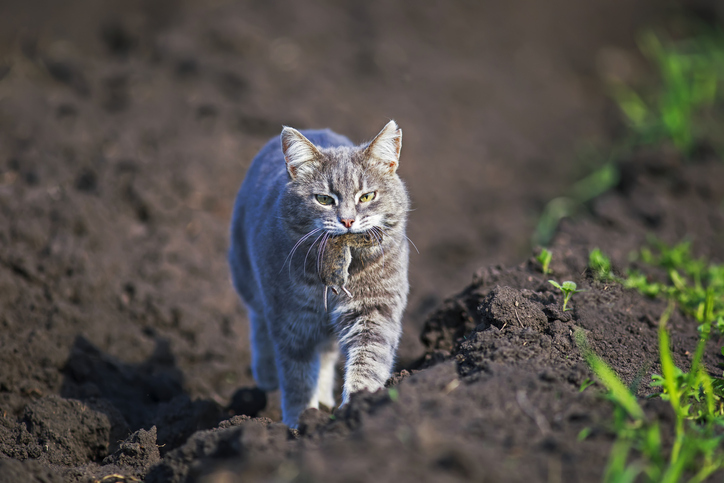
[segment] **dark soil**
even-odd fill
[[[0,21],[0,463],[0,482],[230,481],[591,481],[600,480],[613,439],[609,426],[612,409],[597,384],[581,393],[581,384],[591,376],[574,341],[573,331],[584,330],[591,347],[643,396],[651,393],[650,374],[657,372],[657,321],[667,304],[595,279],[585,268],[590,248],[599,247],[612,256],[619,273],[629,265],[628,255],[653,234],[670,243],[691,237],[695,253],[724,262],[724,163],[703,149],[688,162],[664,149],[642,151],[621,162],[621,185],[591,203],[585,218],[564,221],[553,243],[553,275],[544,277],[530,253],[529,238],[544,204],[594,166],[578,163],[575,150],[586,141],[605,147],[619,127],[600,78],[613,72],[636,78],[645,70],[634,49],[637,29],[666,15],[656,0],[606,1],[389,3],[385,2],[95,2],[76,0],[60,3],[36,1],[4,5]],[[230,284],[225,258],[229,217],[234,195],[256,150],[285,123],[300,128],[329,126],[360,141],[375,134],[391,116],[402,125],[406,137],[400,171],[415,202],[408,233],[421,253],[411,259],[411,291],[398,372],[383,392],[359,394],[332,415],[314,409],[304,413],[298,432],[281,425],[278,396],[255,390],[250,373],[247,318]],[[676,312],[670,321],[676,362],[685,369],[697,340],[696,323]],[[546,280],[575,280],[586,291],[574,296],[571,311],[561,312],[562,298]],[[644,402],[648,416],[671,425],[667,404],[650,398]],[[713,374],[721,375],[720,341],[714,340],[703,360]],[[591,429],[585,441],[576,440],[583,428]]]

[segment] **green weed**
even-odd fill
[[[656,144],[668,139],[682,153],[690,153],[699,138],[703,137],[704,125],[706,120],[705,111],[710,110],[718,99],[724,77],[724,36],[706,32],[695,37],[677,41],[665,40],[648,30],[639,37],[639,48],[656,69],[660,82],[659,86],[641,93],[622,83],[612,84],[612,96],[625,116],[639,144]]]
[[[579,389],[579,392],[582,392],[589,387],[595,383],[596,382],[588,378],[584,380]]]
[[[549,244],[561,219],[575,215],[583,211],[586,203],[617,185],[620,175],[616,161],[629,155],[637,146],[661,144],[668,141],[684,154],[690,154],[696,145],[705,141],[724,154],[724,139],[722,131],[721,107],[724,89],[724,33],[700,30],[700,34],[676,42],[647,30],[640,35],[639,48],[654,66],[657,76],[657,83],[637,89],[616,80],[610,86],[611,96],[618,105],[630,128],[629,134],[616,142],[606,154],[596,156],[597,169],[576,183],[566,192],[549,202],[544,209],[532,238],[533,246],[545,246]]]
[[[542,248],[540,254],[535,258],[541,265],[542,272],[546,275],[549,273],[549,266],[552,259],[552,254],[548,249]]]
[[[599,248],[594,248],[589,255],[589,267],[597,278],[600,280],[611,280],[615,278],[613,275],[611,261]]]
[[[553,280],[549,280],[548,282],[560,290],[564,295],[563,311],[571,310],[566,308],[567,304],[572,296],[572,295],[582,292],[584,290],[577,290],[577,286],[574,282],[570,281],[564,281],[562,285]]]
[[[615,405],[614,428],[617,438],[612,448],[604,477],[605,482],[632,482],[642,475],[650,482],[678,482],[688,472],[691,482],[701,482],[717,470],[724,468],[724,451],[721,446],[723,436],[720,429],[724,422],[724,414],[721,403],[721,390],[717,391],[717,383],[721,384],[721,380],[712,379],[700,364],[708,337],[708,331],[703,332],[693,360],[690,372],[686,373],[674,365],[666,323],[675,305],[671,302],[659,321],[659,351],[662,375],[654,377],[653,386],[660,386],[663,390],[660,396],[670,404],[675,415],[674,441],[671,449],[665,448],[658,422],[647,420],[635,396],[608,365],[589,348],[583,331],[576,332],[575,337],[585,359],[602,384],[609,390],[607,396]],[[632,461],[632,450],[638,456]]]
[[[638,271],[629,271],[627,278],[623,282],[625,287],[638,289],[643,294],[653,297],[661,295],[675,301],[684,312],[693,317],[699,322],[701,331],[704,325],[708,324],[720,333],[724,333],[724,265],[710,263],[702,258],[697,259],[692,256],[690,242],[686,241],[670,247],[660,241],[652,240],[653,248],[643,248],[640,253],[640,259],[643,263],[666,270],[669,284],[653,281]]]

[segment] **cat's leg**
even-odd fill
[[[317,388],[320,369],[320,357],[319,350],[331,335],[320,318],[321,314],[304,307],[289,308],[275,317],[277,325],[273,325],[272,333],[275,346],[276,359],[282,399],[282,409],[283,423],[296,429],[299,416],[306,408],[318,408]]]
[[[263,317],[248,308],[248,313],[250,321],[251,329],[252,361],[252,373],[259,389],[266,391],[271,391],[275,390],[279,387],[278,372],[275,360],[275,354],[268,327]]]
[[[320,367],[316,393],[316,397],[319,403],[330,409],[335,408],[334,394],[335,366],[339,356],[339,350],[337,342],[333,339],[331,339],[319,348],[320,360]]]
[[[401,311],[384,305],[361,306],[354,310],[344,313],[337,322],[341,347],[346,356],[345,375],[342,404],[346,404],[349,400],[350,395],[363,389],[374,391],[382,387],[391,374],[393,364],[401,333]]]
[[[306,409],[311,407],[318,408],[318,401],[316,391],[320,367],[319,355],[316,351],[316,344],[305,344],[298,340],[293,348],[277,346],[279,378],[282,394],[282,410],[283,422],[290,427],[297,428],[299,415]]]

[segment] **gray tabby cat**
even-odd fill
[[[402,132],[394,121],[390,121],[372,142],[356,147],[345,137],[328,130],[299,131],[285,126],[280,138],[269,141],[253,161],[236,199],[232,222],[229,261],[234,285],[246,304],[251,323],[252,371],[259,388],[267,392],[281,387],[283,422],[294,428],[303,409],[322,405],[334,408],[334,368],[340,349],[346,357],[343,404],[347,403],[352,393],[364,389],[374,391],[381,388],[390,375],[401,334],[401,319],[408,295],[408,246],[405,231],[409,200],[405,187],[396,173],[399,162]],[[324,310],[327,288],[321,279],[325,245],[335,236],[354,233],[369,235],[376,243],[358,243],[343,247],[352,257],[343,263],[348,268],[343,281],[352,298],[341,292],[330,297],[329,310]]]

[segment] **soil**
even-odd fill
[[[573,339],[574,331],[583,330],[591,347],[643,396],[651,394],[650,375],[657,372],[657,322],[667,304],[598,280],[586,270],[588,252],[598,246],[611,256],[619,273],[631,264],[628,256],[653,234],[670,243],[692,238],[695,254],[724,262],[724,163],[705,148],[686,161],[664,147],[639,152],[619,162],[622,178],[617,188],[590,202],[588,215],[562,223],[552,244],[552,274],[545,277],[531,255],[530,237],[542,206],[595,166],[575,154],[586,142],[605,149],[621,128],[600,78],[613,74],[636,80],[647,74],[634,48],[637,30],[670,14],[655,0],[516,2],[491,5],[465,2],[184,2],[33,2],[4,5],[0,25],[0,480],[9,482],[236,481],[258,480],[299,481],[591,481],[601,478],[613,437],[609,427],[612,410],[598,385],[579,391],[590,374]],[[247,317],[230,283],[225,257],[231,203],[254,153],[285,124],[299,128],[330,127],[359,141],[373,136],[393,116],[406,133],[400,170],[414,202],[408,233],[420,252],[411,259],[411,294],[397,372],[382,392],[359,394],[335,413],[308,409],[296,431],[281,424],[278,396],[256,390],[250,373]],[[670,321],[675,362],[685,369],[697,340],[696,323],[677,312]],[[582,289],[567,312],[548,278],[575,281]],[[642,400],[648,415],[669,428],[672,416],[665,403],[655,398]],[[721,375],[721,340],[714,340],[703,361],[713,375]],[[691,2],[698,10],[713,14],[706,2]]]

